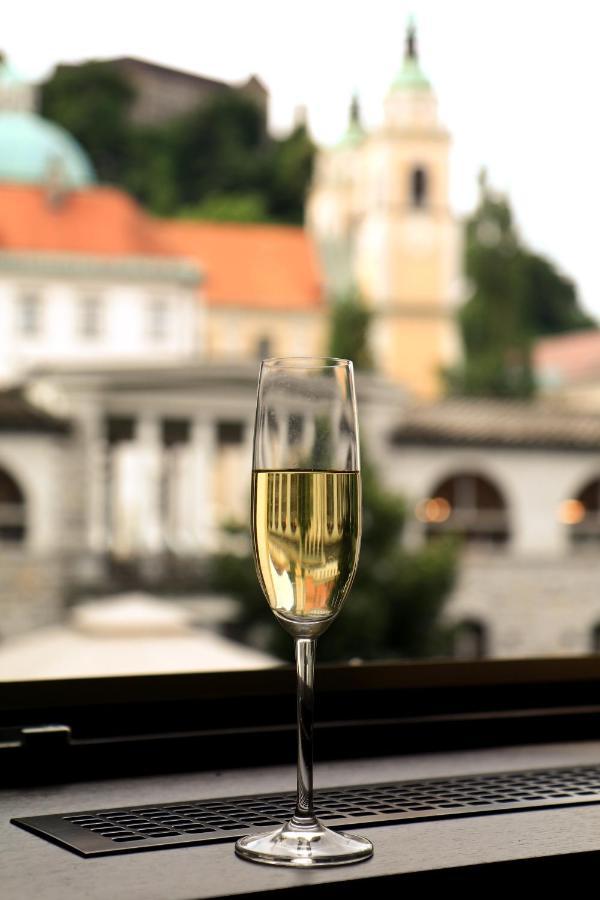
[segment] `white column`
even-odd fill
[[[82,421],[84,465],[85,479],[85,539],[87,549],[96,554],[102,554],[107,550],[109,541],[107,512],[108,508],[107,501],[109,487],[108,482],[108,463],[109,453],[101,415],[97,411],[84,417]]]
[[[214,474],[216,451],[215,424],[213,420],[197,418],[192,423],[188,462],[188,490],[186,496],[181,499],[185,501],[185,514],[181,520],[189,522],[189,530],[193,538],[197,550],[207,552],[214,548],[217,539],[214,503]]]
[[[139,470],[136,531],[137,535],[137,548],[141,553],[151,555],[161,552],[164,546],[161,501],[162,447],[159,421],[156,417],[144,414],[138,419],[136,431],[135,450],[136,459]]]

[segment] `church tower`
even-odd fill
[[[441,389],[440,370],[457,362],[459,344],[454,315],[460,289],[461,252],[458,226],[449,208],[448,163],[450,136],[438,119],[436,98],[419,65],[415,29],[412,23],[408,26],[403,64],[385,100],[383,125],[370,134],[365,134],[355,106],[345,137],[338,146],[324,153],[319,161],[307,211],[307,221],[321,251],[330,293],[335,298],[351,283],[373,312],[371,342],[377,369],[421,397],[434,397]]]

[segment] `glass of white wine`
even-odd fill
[[[252,484],[252,527],[254,555],[260,584],[277,621],[294,637],[297,672],[298,759],[296,808],[289,821],[275,831],[241,838],[236,845],[236,853],[245,859],[268,864],[305,867],[354,863],[372,855],[373,845],[363,837],[332,831],[316,820],[313,808],[313,728],[315,643],[339,613],[355,575],[361,538],[361,492],[357,416],[352,362],[333,358],[282,358],[264,360],[260,370],[255,427]]]

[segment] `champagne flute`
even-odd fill
[[[267,864],[307,867],[353,863],[371,856],[373,845],[365,838],[329,830],[315,818],[313,806],[313,692],[316,639],[328,628],[340,611],[356,572],[361,536],[361,492],[357,420],[352,362],[333,358],[282,358],[264,360],[260,369],[255,426],[252,483],[252,528],[254,556],[260,585],[277,620],[294,637],[297,672],[297,732],[298,754],[296,807],[291,819],[275,831],[241,838],[236,845],[237,854],[246,859]]]

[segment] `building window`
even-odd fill
[[[508,542],[510,534],[508,512],[506,504],[498,488],[486,477],[469,473],[459,473],[438,484],[429,497],[419,502],[415,510],[418,519],[424,523],[427,537],[433,538],[443,534],[455,534],[468,544],[502,545]]]
[[[563,501],[560,505],[558,512],[559,521],[567,526],[570,542],[572,546],[579,549],[587,547],[596,548],[600,542],[600,479],[593,479],[584,486],[575,497]]]
[[[186,419],[164,419],[162,422],[162,442],[164,447],[170,447],[188,443],[190,439],[190,421]]]
[[[148,317],[147,330],[149,338],[154,341],[161,341],[166,338],[168,330],[168,307],[166,301],[161,298],[154,298],[148,302],[147,315]]]
[[[269,337],[263,336],[258,340],[257,347],[257,357],[260,361],[268,358],[272,356],[271,341]]]
[[[87,296],[80,299],[79,314],[79,332],[80,336],[90,339],[96,338],[100,335],[101,329],[101,310],[99,298],[92,296]]]
[[[244,423],[237,421],[221,421],[217,423],[217,442],[220,447],[235,445],[239,445],[243,443],[244,435]]]
[[[29,337],[34,337],[40,334],[41,328],[41,304],[39,296],[31,291],[20,296],[18,307],[18,329],[21,335]]]
[[[106,420],[105,427],[106,439],[109,445],[113,446],[120,443],[134,441],[136,434],[136,425],[135,421],[132,417],[122,416],[109,416]]]
[[[453,635],[452,642],[453,657],[457,659],[467,660],[483,659],[487,653],[486,628],[481,622],[473,620],[464,620],[456,625]]]
[[[15,480],[4,470],[0,469],[0,542],[21,543],[25,537],[25,499],[23,493]]]
[[[427,172],[424,168],[419,166],[412,169],[410,176],[410,205],[414,208],[425,208],[428,204],[428,177]]]

